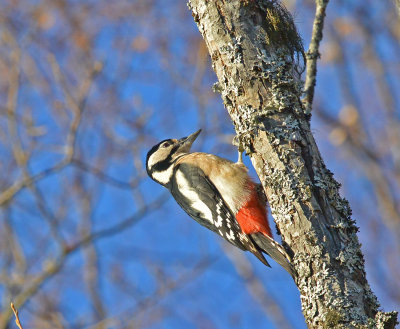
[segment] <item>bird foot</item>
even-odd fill
[[[233,139],[232,144],[238,148],[238,159],[237,163],[239,164],[243,164],[243,155],[244,149],[242,143],[241,143],[238,135],[236,135]]]
[[[238,159],[237,163],[239,164],[243,164],[243,151],[242,151],[238,149]]]

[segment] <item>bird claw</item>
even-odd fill
[[[238,159],[237,163],[242,164],[243,164],[243,155],[244,149],[242,144],[240,140],[238,135],[236,135],[233,139],[232,144],[237,147],[238,151]]]
[[[238,149],[238,159],[237,163],[242,164],[243,164],[243,151],[242,151]]]

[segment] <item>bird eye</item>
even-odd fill
[[[165,148],[169,146],[171,144],[167,141],[165,142],[160,146],[163,148]]]

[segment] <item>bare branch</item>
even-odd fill
[[[66,156],[66,161],[70,162],[74,156],[75,148],[75,144],[79,127],[82,119],[82,114],[86,104],[90,91],[90,89],[95,78],[101,71],[103,66],[100,62],[95,62],[90,73],[80,86],[79,90],[79,94],[76,99],[71,94],[69,90],[64,76],[61,71],[61,69],[54,55],[49,55],[49,61],[51,65],[54,76],[61,87],[67,102],[73,113],[73,119],[70,125],[69,131],[67,135],[65,150]]]
[[[26,288],[15,297],[14,300],[18,308],[22,307],[30,297],[32,297],[48,279],[52,277],[60,271],[68,257],[79,250],[83,247],[99,239],[112,236],[121,232],[128,227],[134,224],[149,212],[156,210],[166,201],[169,194],[165,193],[153,202],[140,209],[133,215],[109,228],[98,231],[86,236],[76,243],[70,246],[66,246],[60,255],[51,260],[49,259],[46,264],[45,270],[30,281]],[[5,328],[12,314],[9,312],[5,311],[0,319],[0,328]]]
[[[49,55],[49,60],[53,69],[53,73],[62,88],[64,95],[74,114],[73,120],[70,125],[66,140],[65,151],[65,157],[58,164],[35,175],[30,175],[27,166],[27,157],[23,152],[21,147],[17,144],[13,143],[14,154],[18,164],[24,167],[24,177],[20,180],[18,180],[12,185],[3,191],[0,195],[0,206],[8,202],[23,188],[29,186],[42,179],[65,168],[67,166],[71,164],[75,151],[75,143],[77,136],[79,126],[81,122],[83,110],[90,92],[90,88],[95,78],[102,68],[102,64],[98,62],[94,64],[91,72],[88,76],[82,83],[79,93],[78,100],[74,99],[68,90],[64,77],[61,72],[60,68],[54,56]],[[13,84],[9,92],[9,99],[7,108],[7,112],[9,117],[9,121],[14,123],[9,127],[15,139],[17,135],[15,128],[16,122],[13,108],[15,108],[16,88]],[[19,81],[16,76],[12,81]]]
[[[23,329],[22,325],[21,324],[18,313],[18,311],[15,307],[13,303],[11,301],[10,305],[13,312],[15,316],[15,322],[19,329]]]
[[[3,191],[0,195],[0,206],[1,206],[12,200],[15,196],[17,194],[24,188],[29,186],[34,183],[43,179],[62,170],[69,165],[69,161],[65,161],[65,159],[54,166],[44,170],[36,175],[28,176],[16,181],[15,183]]]
[[[121,323],[123,324],[122,328],[140,328],[140,317],[147,311],[152,310],[160,304],[168,295],[189,284],[194,281],[194,279],[202,275],[217,259],[209,257],[204,257],[198,261],[192,266],[183,272],[177,277],[168,277],[163,274],[163,279],[158,281],[160,284],[153,293],[143,298],[139,299],[137,305],[133,310],[132,308],[123,311],[113,317],[109,317],[89,327],[88,329],[92,329],[99,328],[99,326],[109,327],[116,324]],[[162,271],[161,267],[156,269]]]
[[[130,190],[136,188],[140,182],[139,177],[130,182],[123,181],[113,177],[109,175],[100,169],[92,166],[83,162],[83,161],[76,159],[72,159],[72,160],[71,164],[76,167],[89,173],[95,176],[99,179],[109,184],[119,188],[124,189]]]
[[[275,323],[277,328],[284,329],[289,329],[293,328],[285,315],[283,310],[274,298],[269,295],[260,279],[256,275],[253,270],[251,264],[244,254],[236,249],[224,243],[222,246],[227,251],[227,255],[232,262],[240,276],[243,278],[245,285],[250,294],[258,303],[268,317]]]
[[[306,54],[306,78],[305,82],[304,91],[305,96],[303,100],[305,107],[306,113],[311,113],[315,87],[316,83],[317,67],[317,61],[320,56],[319,50],[319,46],[323,36],[323,30],[326,7],[327,7],[329,0],[316,0],[316,11],[313,25],[312,36],[309,48]]]

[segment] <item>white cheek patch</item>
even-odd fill
[[[212,213],[205,203],[200,200],[195,190],[191,188],[189,183],[183,173],[178,170],[176,174],[176,179],[179,189],[180,193],[182,193],[184,197],[188,199],[191,203],[191,207],[197,211],[202,214],[202,218],[209,221],[209,222],[213,223],[213,218]]]
[[[170,166],[167,170],[159,172],[153,172],[152,174],[152,178],[158,182],[165,185],[170,181],[172,174],[173,170],[173,166]]]
[[[148,169],[152,169],[151,168],[154,164],[154,159],[155,153],[153,153],[149,158],[147,164]]]

